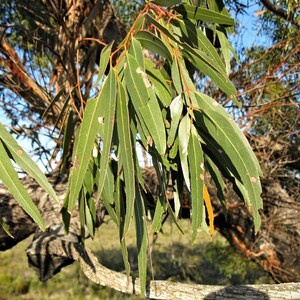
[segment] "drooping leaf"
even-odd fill
[[[95,231],[95,225],[94,223],[92,213],[94,209],[95,212],[95,206],[92,206],[93,200],[91,197],[88,201],[88,199],[85,199],[84,203],[85,207],[84,209],[85,215],[85,224],[89,233],[92,239],[94,237]]]
[[[150,0],[149,2],[162,6],[166,7],[170,7],[178,4],[182,2],[182,0]]]
[[[210,197],[208,191],[208,190],[205,184],[203,186],[203,196],[205,204],[208,214],[209,224],[210,234],[213,235],[214,231],[214,216],[213,209]]]
[[[0,227],[2,227],[5,232],[9,237],[14,238],[10,232],[9,233],[9,228],[8,226],[4,221],[2,217],[0,217]]]
[[[101,111],[101,117],[103,116],[102,122],[100,122],[99,131],[101,138],[103,142],[103,147],[101,156],[100,161],[100,165],[99,178],[102,178],[102,182],[98,185],[98,193],[101,195],[104,186],[104,182],[107,175],[109,171],[109,165],[111,149],[112,139],[115,122],[116,99],[117,91],[117,86],[115,73],[112,69],[108,77],[109,83],[109,87],[108,94],[105,98],[99,99],[104,105],[100,107]],[[109,99],[109,101],[106,100]]]
[[[151,60],[146,58],[145,60],[146,70],[148,77],[153,85],[156,95],[164,107],[168,107],[170,103],[172,98],[171,93],[170,85],[168,84],[168,80],[170,83],[170,79],[164,77],[160,69],[155,68],[154,64]]]
[[[18,144],[1,123],[0,124],[0,138],[3,142],[9,151],[9,153],[13,159],[18,165],[20,167],[38,182],[43,189],[50,195],[53,200],[58,201],[57,196],[51,185],[46,177],[40,169],[32,160],[27,154]]]
[[[166,135],[165,128],[159,104],[153,89],[149,89],[150,100],[149,100],[145,106],[139,109],[142,115],[144,121],[154,142],[157,149],[160,154],[162,155],[165,153],[166,149]]]
[[[113,41],[108,44],[101,50],[100,57],[100,61],[98,70],[98,74],[96,82],[97,85],[103,76],[106,70],[108,65],[111,52],[114,41]]]
[[[220,30],[217,30],[216,32],[220,42],[221,46],[222,52],[221,52],[225,62],[226,66],[226,74],[228,75],[230,74],[231,66],[231,58],[230,54],[234,54],[233,55],[237,62],[239,62],[238,56],[237,55],[232,46],[229,42],[224,32]]]
[[[206,61],[207,57],[211,58],[210,63],[217,70],[221,73],[226,74],[224,64],[221,59],[217,51],[213,45],[210,41],[202,31],[202,30],[196,27],[192,22],[188,20],[183,20],[177,19],[172,22],[181,28],[183,35],[182,42],[188,44],[197,50],[200,50],[203,58]]]
[[[224,215],[226,219],[227,217],[226,201],[225,199],[224,192],[225,184],[219,169],[218,169],[214,163],[210,158],[211,157],[206,156],[206,165],[209,172],[214,182],[217,189],[217,196],[219,200],[221,203]]]
[[[143,53],[142,46],[139,40],[138,40],[134,37],[132,37],[131,40],[131,42],[128,53],[134,57],[138,63],[143,72],[144,71],[145,71],[144,55]]]
[[[146,222],[145,209],[143,201],[138,185],[136,185],[136,200],[134,204],[134,214],[137,244],[138,254],[138,263],[139,275],[141,286],[141,295],[145,295],[146,289],[147,266],[147,256],[148,242],[147,229]]]
[[[137,32],[134,36],[141,44],[144,48],[149,50],[153,52],[154,53],[158,54],[163,57],[170,61],[172,61],[172,56],[169,50],[161,39],[155,35],[148,31],[142,30]]]
[[[261,175],[261,170],[257,160],[247,140],[236,124],[233,120],[220,105],[211,98],[206,95],[197,92],[196,97],[198,101],[197,104],[202,113],[195,112],[196,121],[201,135],[201,131],[208,134],[209,136],[204,134],[203,137],[207,142],[207,138],[213,139],[218,145],[217,153],[215,154],[215,158],[222,160],[222,164],[230,171],[235,180],[237,185],[244,197],[245,203],[253,205],[253,210],[254,222],[256,230],[259,228],[260,220],[258,211],[262,206],[262,201],[260,196],[261,190],[259,175]]]
[[[120,162],[122,165],[122,170],[124,174],[125,189],[126,195],[126,212],[124,224],[124,230],[123,234],[126,235],[127,231],[128,231],[133,214],[134,203],[135,199],[135,174],[133,156],[132,154],[134,150],[133,148],[131,134],[130,129],[130,125],[128,105],[128,101],[125,90],[121,82],[118,82],[118,88],[117,111],[117,127],[120,145],[120,154],[122,154],[122,158]]]
[[[110,143],[113,125],[111,113],[114,108],[115,104],[116,84],[114,71],[112,68],[109,75],[106,79],[97,99],[91,99],[87,104],[79,131],[78,135],[75,139],[72,159],[73,161],[73,166],[70,173],[69,184],[69,198],[68,209],[70,212],[74,208],[76,200],[80,191],[89,162],[96,137],[96,133],[100,130],[99,125],[102,125],[105,155],[103,159],[103,165],[101,161],[102,175],[102,184],[99,188],[100,194],[104,184],[105,175],[106,175],[110,151]],[[108,98],[111,101],[107,101]]]
[[[45,117],[50,111],[54,105],[58,102],[60,98],[63,94],[65,92],[65,88],[63,87],[57,94],[50,103],[49,105],[43,114],[41,118],[44,119]]]
[[[168,147],[172,147],[171,146],[174,142],[176,134],[178,129],[178,125],[180,120],[183,108],[183,102],[180,94],[178,96],[174,98],[170,105],[171,121],[171,126],[169,131],[167,143]]]
[[[60,172],[63,173],[65,169],[67,162],[69,149],[71,142],[72,138],[73,126],[73,113],[71,109],[68,114],[68,116],[65,122],[63,145],[62,164],[61,167]]]
[[[17,172],[15,171],[1,139],[0,140],[0,179],[10,192],[19,204],[25,211],[38,225],[43,232],[45,229],[45,225],[43,220],[39,211],[26,191],[23,185],[19,180]]]
[[[203,199],[204,177],[204,160],[203,153],[200,142],[198,134],[194,126],[192,124],[188,147],[188,157],[190,176],[190,183],[191,201],[192,209],[191,207],[192,217],[192,242],[196,241],[198,230],[201,224],[203,216]]]
[[[190,123],[191,121],[187,113],[182,119],[180,122],[178,131],[179,143],[179,153],[181,166],[183,174],[188,190],[190,190],[190,180],[188,162],[188,147],[190,135],[190,128],[191,124]]]
[[[221,24],[228,25],[234,25],[234,20],[230,17],[221,13],[216,12],[205,8],[191,5],[187,4],[183,4],[174,8],[175,10],[183,16],[188,19],[200,20],[205,22]]]
[[[138,110],[146,105],[150,96],[149,97],[148,89],[151,85],[146,76],[146,74],[133,56],[127,53],[127,66],[125,71],[126,81],[126,85],[129,93],[131,97],[131,100],[136,110]]]
[[[211,59],[202,55],[201,51],[198,50],[196,51],[187,45],[186,46],[186,50],[184,50],[184,54],[189,61],[199,70],[203,73],[211,78],[229,97],[233,96],[237,93],[236,89],[228,77],[221,73],[216,69],[214,68],[213,64],[215,63],[211,62]]]

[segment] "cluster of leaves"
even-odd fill
[[[138,255],[139,273],[144,293],[145,292],[148,242],[147,237],[146,214],[147,201],[145,184],[142,177],[135,145],[137,141],[151,156],[158,177],[160,192],[153,216],[153,231],[160,232],[165,214],[171,216],[178,226],[184,183],[190,191],[190,204],[192,224],[192,241],[196,239],[200,227],[207,229],[206,216],[207,211],[211,234],[213,230],[213,213],[209,195],[204,182],[206,173],[210,173],[218,189],[219,198],[225,208],[223,176],[231,181],[245,203],[252,206],[256,231],[260,223],[258,211],[261,207],[260,167],[246,139],[226,110],[210,97],[197,91],[193,79],[195,69],[210,78],[233,102],[236,89],[228,78],[231,47],[227,39],[227,32],[232,30],[234,21],[220,0],[207,1],[208,6],[196,6],[188,1],[168,0],[157,0],[147,3],[136,19],[127,36],[113,53],[111,43],[102,49],[98,78],[102,85],[98,96],[87,102],[81,124],[75,136],[68,190],[62,212],[67,229],[71,211],[78,205],[83,233],[86,228],[94,237],[95,223],[95,203],[102,197],[109,214],[118,226],[121,246],[127,273],[130,273],[126,243],[126,237],[131,221],[135,221]],[[39,171],[32,168],[27,156],[14,143],[1,126],[0,149],[2,157],[0,165],[0,177],[13,193],[17,200],[43,229],[43,223],[38,212],[14,176],[10,158],[38,180]],[[175,203],[174,211],[168,204],[166,194],[168,179],[172,179]],[[70,112],[65,132],[64,149],[68,149],[71,140],[72,116]],[[38,182],[55,198],[52,190],[44,177]],[[221,56],[214,46],[216,39],[222,47]]]

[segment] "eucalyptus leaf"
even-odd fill
[[[233,26],[234,24],[234,20],[230,17],[221,13],[216,12],[205,8],[191,5],[187,4],[183,4],[174,8],[175,10],[183,16],[188,19],[200,20],[205,22],[229,25]]]
[[[8,189],[15,199],[19,204],[25,211],[38,225],[43,232],[45,229],[45,225],[43,220],[39,211],[28,194],[23,185],[20,181],[17,173],[15,170],[3,144],[3,140],[2,142],[0,138],[0,179],[3,183]]]
[[[188,157],[190,176],[190,183],[191,201],[192,209],[191,207],[192,217],[192,242],[196,241],[198,230],[201,224],[203,216],[203,200],[204,178],[204,160],[203,153],[199,137],[197,131],[192,124],[188,147]]]
[[[57,195],[50,184],[47,178],[36,164],[28,155],[18,144],[1,123],[0,124],[0,139],[5,145],[9,151],[9,153],[18,166],[22,168],[26,172],[37,181],[44,190],[50,195],[53,200],[58,201]]]
[[[100,129],[100,124],[104,128],[103,132],[104,134],[103,138],[104,142],[104,157],[101,162],[101,177],[103,180],[101,186],[98,186],[99,194],[101,194],[107,169],[107,165],[109,160],[110,148],[110,144],[112,135],[113,119],[113,113],[115,105],[116,85],[114,70],[112,68],[102,87],[97,99],[91,99],[87,104],[79,131],[78,135],[75,139],[74,144],[73,157],[72,155],[73,166],[71,169],[69,181],[69,198],[68,209],[71,213],[73,209],[80,190],[82,186],[94,145],[95,138],[97,133]],[[110,102],[106,100],[110,98]]]
[[[170,61],[172,61],[172,56],[169,50],[161,39],[157,36],[148,31],[142,30],[137,32],[134,36],[141,44],[144,48],[156,53]]]

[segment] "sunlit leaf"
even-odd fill
[[[189,175],[188,158],[188,147],[190,135],[190,123],[191,121],[187,113],[182,119],[180,122],[178,131],[179,143],[179,151],[181,167],[188,190],[190,190],[190,179]]]
[[[70,173],[69,184],[69,197],[68,210],[71,211],[74,207],[77,198],[82,185],[92,152],[97,132],[100,130],[100,125],[102,125],[104,135],[103,137],[105,154],[103,160],[103,164],[101,160],[101,175],[103,179],[100,187],[98,187],[101,193],[104,183],[110,151],[110,144],[113,124],[112,121],[112,112],[114,109],[115,103],[116,83],[113,68],[105,81],[97,99],[91,99],[88,103],[85,110],[79,133],[74,143],[75,143],[72,157],[73,165]],[[110,98],[110,102],[106,100]]]
[[[182,2],[182,0],[150,0],[149,2],[162,6],[166,7],[170,7],[178,4]]]
[[[211,201],[206,185],[204,183],[203,188],[203,196],[205,204],[208,214],[209,224],[210,234],[213,235],[214,231],[214,216],[213,209]]]
[[[139,186],[136,186],[136,192],[137,190],[136,196],[137,196],[136,200],[134,204],[134,209],[136,236],[137,241],[138,257],[138,261],[139,277],[141,284],[141,295],[145,295],[146,288],[147,268],[147,256],[148,242],[147,229],[146,222],[145,209],[142,197],[139,190]]]
[[[183,103],[182,99],[180,95],[178,95],[178,96],[174,98],[170,105],[171,121],[171,126],[168,135],[168,139],[167,141],[168,147],[171,147],[175,139],[176,133],[177,135],[178,126],[181,116],[183,108]]]
[[[170,79],[164,77],[160,69],[155,68],[154,64],[153,63],[150,59],[145,59],[146,71],[147,74],[149,79],[153,85],[153,87],[158,98],[164,107],[167,107],[170,103],[172,98],[171,94],[170,85],[168,82],[169,81],[170,83]]]
[[[144,48],[149,50],[153,52],[154,53],[158,54],[163,57],[170,61],[172,61],[172,56],[169,50],[161,39],[150,32],[148,31],[142,30],[144,31],[138,31],[134,36],[141,44]]]
[[[192,209],[191,207],[192,217],[192,241],[194,242],[197,237],[197,233],[202,221],[203,215],[203,197],[204,175],[204,160],[203,153],[200,142],[198,134],[194,126],[192,124],[188,147],[188,157],[190,176],[190,183],[191,201]]]
[[[38,182],[43,189],[50,195],[53,200],[58,201],[57,196],[51,185],[46,177],[37,165],[33,161],[28,155],[18,144],[1,123],[0,124],[0,138],[3,142],[9,151],[9,153],[13,159],[18,165],[20,167]]]
[[[148,89],[151,85],[146,76],[146,74],[133,56],[127,53],[127,66],[125,71],[126,81],[126,85],[129,93],[131,97],[131,100],[136,110],[146,105],[147,102],[150,96],[149,97]]]
[[[141,113],[144,121],[152,137],[156,147],[159,153],[162,155],[165,153],[166,149],[166,135],[165,128],[159,104],[153,89],[149,89],[150,100],[148,101],[146,105],[139,110]]]
[[[200,20],[205,22],[221,24],[228,25],[234,25],[234,20],[228,16],[208,9],[187,4],[183,4],[174,8],[176,11],[186,18],[191,19]]]
[[[120,162],[122,165],[122,170],[124,174],[125,187],[126,197],[126,213],[124,225],[124,234],[125,236],[129,228],[130,222],[132,218],[135,198],[135,176],[133,156],[132,154],[134,150],[133,148],[131,135],[130,128],[129,118],[128,101],[125,90],[121,82],[118,82],[118,88],[117,111],[117,127],[119,139],[120,147],[120,154],[122,158]]]
[[[144,56],[141,43],[134,37],[132,37],[131,40],[131,42],[128,53],[134,57],[138,63],[140,67],[144,72],[145,70]]]
[[[101,50],[100,57],[100,61],[98,70],[98,74],[96,82],[96,84],[99,83],[99,82],[103,76],[106,70],[108,65],[111,52],[114,41],[112,41]]]
[[[0,179],[3,183],[8,189],[15,199],[19,204],[32,219],[37,223],[41,230],[45,231],[45,225],[43,220],[39,211],[26,191],[23,185],[19,180],[18,175],[13,166],[7,153],[2,141],[0,139]]]
[[[236,182],[236,183],[244,197],[245,203],[253,205],[253,214],[256,231],[259,227],[260,221],[258,211],[262,206],[262,201],[260,196],[261,192],[261,188],[259,176],[261,174],[261,170],[257,160],[247,140],[236,124],[233,120],[220,105],[211,98],[203,94],[197,93],[196,97],[198,101],[197,105],[201,111],[201,113],[195,112],[196,121],[199,128],[199,133],[203,132],[209,134],[210,138],[215,140],[215,142],[219,145],[218,154],[215,154],[215,158],[219,159],[222,158],[222,164],[229,169]],[[208,136],[203,134],[203,139],[207,140]]]

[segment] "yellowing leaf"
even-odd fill
[[[206,185],[204,183],[203,188],[203,196],[206,207],[208,213],[209,225],[210,230],[210,234],[213,235],[214,231],[214,216],[213,209],[210,198]]]

